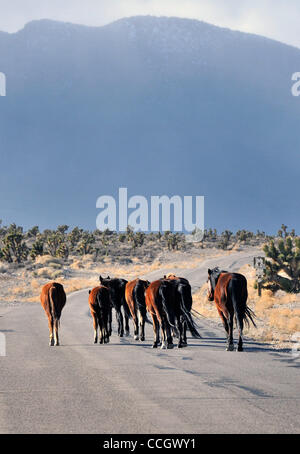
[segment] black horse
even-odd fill
[[[125,318],[125,334],[129,336],[129,323],[130,313],[127,305],[125,299],[125,289],[127,282],[125,279],[113,278],[108,277],[104,278],[100,275],[99,279],[101,284],[109,289],[110,300],[112,305],[116,312],[116,317],[118,324],[118,335],[123,338],[124,332],[124,328],[123,315],[121,309],[123,305],[124,316]],[[111,329],[111,317],[110,315],[109,329],[111,333]]]
[[[227,336],[227,350],[230,351],[234,350],[233,333],[233,321],[235,320],[239,330],[239,338],[237,351],[243,351],[243,341],[242,336],[244,324],[245,323],[249,326],[249,320],[256,327],[254,320],[255,316],[254,312],[247,306],[247,299],[248,295],[246,278],[241,274],[222,271],[217,267],[212,270],[208,269],[208,299],[215,302],[218,312],[222,320]]]

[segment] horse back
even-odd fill
[[[134,296],[134,290],[137,284],[138,280],[139,279],[134,279],[126,284],[125,289],[125,299],[128,306],[130,310],[131,314],[134,314],[136,308]]]
[[[66,302],[66,295],[64,289],[62,285],[56,282],[52,282],[45,284],[42,288],[40,298],[41,304],[47,315],[49,317],[53,316],[52,311],[51,300],[54,306],[54,311],[58,319],[59,319],[63,308]]]
[[[92,313],[98,313],[100,309],[106,311],[110,310],[110,302],[108,290],[105,286],[101,285],[96,287],[95,287],[90,291],[89,298],[89,303],[90,309]]]
[[[246,277],[239,273],[221,273],[218,280],[215,290],[215,300],[216,304],[220,307],[229,303],[232,299],[232,297],[247,299],[247,282]]]
[[[156,315],[156,316],[161,323],[161,299],[159,293],[160,286],[162,285],[162,281],[160,280],[156,280],[151,283],[148,287],[145,292],[145,300],[147,311],[152,315]]]

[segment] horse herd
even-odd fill
[[[112,309],[115,309],[118,328],[118,336],[123,337],[125,323],[125,334],[129,336],[129,319],[132,319],[134,327],[134,339],[145,341],[145,323],[150,323],[153,327],[154,339],[152,348],[156,348],[160,345],[164,349],[174,348],[173,339],[177,337],[177,348],[187,347],[187,330],[196,338],[202,338],[192,317],[192,293],[190,284],[187,279],[170,274],[152,282],[138,278],[129,282],[124,279],[99,276],[100,285],[90,290],[88,302],[93,321],[94,333],[94,343],[98,343],[98,331],[100,344],[108,343],[112,332]],[[233,332],[234,319],[239,331],[237,351],[243,351],[243,341],[242,337],[244,322],[248,324],[250,320],[256,327],[254,320],[255,314],[247,305],[247,280],[243,275],[220,270],[220,268],[208,269],[207,288],[208,301],[214,301],[226,332],[227,340],[227,350],[234,351]],[[40,299],[48,319],[50,338],[49,346],[59,345],[58,328],[62,310],[66,302],[66,295],[62,285],[54,281],[43,286]],[[153,322],[147,318],[149,313]]]

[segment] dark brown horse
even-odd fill
[[[62,310],[65,305],[66,301],[66,295],[63,287],[60,283],[52,282],[43,286],[40,297],[41,304],[48,318],[49,332],[50,337],[49,346],[58,346],[59,344],[58,328]],[[53,329],[54,331],[54,337],[53,334]]]
[[[247,299],[248,295],[247,288],[247,279],[241,274],[224,271],[220,271],[218,267],[217,267],[212,270],[208,268],[208,297],[209,301],[215,301],[216,306],[224,326],[227,336],[227,350],[230,351],[234,350],[233,333],[233,325],[234,317],[239,330],[239,338],[237,351],[243,351],[243,340],[242,338],[244,323],[248,325],[250,320],[256,328],[254,320],[255,316],[254,312],[247,306]]]
[[[192,309],[192,292],[191,287],[188,280],[171,273],[164,276],[164,278],[173,282],[175,286],[176,290],[176,295],[181,311],[181,320],[183,329],[182,340],[182,346],[187,346],[187,330],[190,326],[191,334],[195,337],[201,337],[198,332],[194,330],[195,327],[192,321],[191,311]],[[190,323],[187,322],[188,318]]]
[[[172,331],[178,336],[178,349],[186,345],[183,336],[183,326],[186,324],[192,335],[197,338],[201,337],[196,328],[185,302],[186,298],[185,289],[186,291],[186,280],[182,278],[172,279],[168,279],[164,278],[157,281],[152,282],[147,289],[145,293],[147,310],[151,315],[153,321],[154,337],[153,349],[159,345],[159,325],[163,336],[161,348],[173,348],[173,344]]]
[[[129,324],[130,312],[125,299],[125,288],[128,280],[116,278],[110,278],[108,275],[106,279],[100,275],[99,279],[101,285],[103,285],[109,289],[110,301],[116,312],[116,316],[118,324],[118,335],[123,338],[124,332],[124,321],[122,312],[121,308],[123,307],[125,322],[125,333],[127,337],[129,334]],[[110,322],[110,332],[111,330],[111,320]]]
[[[145,322],[148,321],[146,312],[145,291],[150,284],[150,282],[138,278],[134,280],[127,283],[125,289],[125,298],[131,314],[133,320],[134,326],[134,339],[144,341],[145,339]],[[140,337],[139,334],[139,326],[140,328]]]
[[[94,333],[94,343],[98,343],[98,326],[100,333],[100,344],[107,343],[109,342],[109,338],[111,333],[109,327],[110,316],[111,310],[111,306],[108,289],[104,286],[98,286],[89,291],[89,305],[91,314],[93,319]]]

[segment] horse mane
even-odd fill
[[[219,278],[222,273],[228,273],[228,271],[222,270],[221,271],[218,266],[209,271],[209,278],[210,278],[213,289],[215,289],[215,287],[217,284]]]

